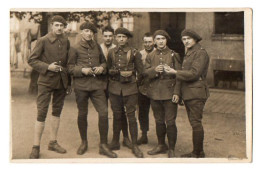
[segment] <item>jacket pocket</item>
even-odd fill
[[[208,96],[207,90],[206,86],[203,81],[197,81],[189,85],[188,86],[191,93],[190,93],[194,99],[195,98],[202,99],[206,99]]]
[[[51,77],[53,77],[54,76],[56,72],[48,71],[47,70],[46,76]]]

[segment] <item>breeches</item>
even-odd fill
[[[37,117],[37,121],[44,122],[46,118],[51,98],[51,94],[53,96],[52,99],[52,115],[58,117],[60,117],[61,112],[64,104],[64,100],[66,95],[66,91],[63,87],[63,89],[55,89],[42,85],[38,85],[37,107],[38,112]]]

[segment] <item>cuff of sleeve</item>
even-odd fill
[[[82,77],[83,76],[82,73],[82,67],[75,67],[74,70],[73,75],[76,77]]]
[[[102,74],[106,74],[107,72],[107,70],[106,65],[102,65],[101,63],[100,67],[103,67],[103,71]]]
[[[49,65],[47,63],[42,65],[40,73],[45,74],[47,73]]]
[[[152,79],[153,78],[155,78],[159,76],[159,75],[155,70],[155,68],[151,68],[148,72],[148,77]]]

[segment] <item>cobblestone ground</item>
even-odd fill
[[[205,138],[204,147],[207,158],[246,158],[246,139],[245,116],[245,93],[241,91],[232,91],[212,89],[210,97],[206,104],[205,108],[203,121],[205,132]],[[80,138],[77,126],[77,110],[74,93],[73,93],[66,98],[61,120],[60,128],[58,136],[59,143],[68,150],[66,154],[59,154],[47,150],[49,138],[49,122],[51,110],[49,110],[48,116],[46,121],[46,125],[41,144],[41,159],[64,158],[107,158],[98,154],[99,135],[98,130],[97,114],[90,102],[88,119],[89,123],[88,132],[89,149],[84,155],[80,156],[75,153],[80,143]],[[30,153],[33,141],[34,123],[36,119],[36,97],[27,95],[27,90],[29,83],[29,79],[14,77],[11,80],[12,97],[11,95],[11,133],[12,144],[11,142],[12,159],[27,159]],[[178,138],[175,152],[177,157],[192,150],[191,130],[184,107],[179,107],[177,119],[178,134]],[[140,146],[140,148],[144,153],[144,158],[166,158],[167,154],[162,154],[154,156],[147,155],[147,151],[154,147],[157,143],[155,132],[155,125],[152,112],[150,109],[150,130],[148,134],[149,144]],[[121,145],[121,149],[116,152],[120,158],[135,158],[130,150]],[[111,142],[112,134],[112,113],[109,107],[109,134],[108,138]]]

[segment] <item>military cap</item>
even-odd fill
[[[56,15],[52,17],[51,22],[51,23],[58,22],[63,23],[66,27],[67,23],[66,20],[61,16],[60,15]]]
[[[89,29],[95,33],[97,33],[97,29],[95,25],[90,22],[86,21],[87,22],[83,22],[80,26],[80,30]]]
[[[194,31],[190,29],[184,29],[181,34],[182,38],[184,36],[189,36],[196,40],[198,42],[202,40],[202,38]]]
[[[128,29],[121,27],[120,27],[116,29],[115,34],[115,35],[119,34],[123,34],[127,36],[129,38],[133,37],[133,36]]]
[[[163,30],[156,30],[153,35],[153,39],[154,38],[158,35],[162,35],[162,36],[166,37],[167,40],[170,40],[171,38],[167,32]]]

